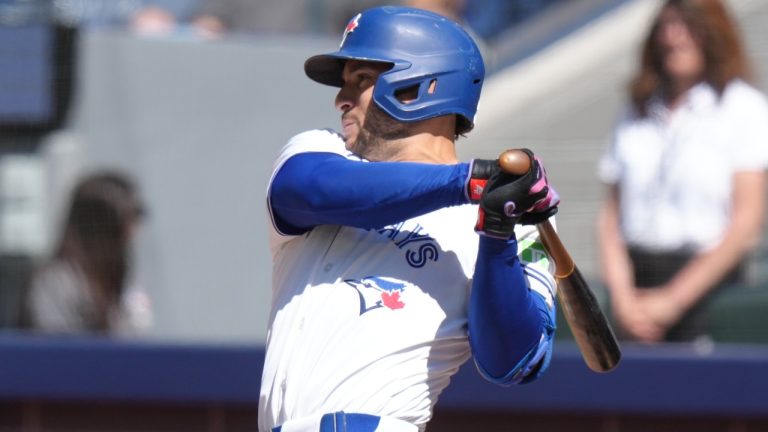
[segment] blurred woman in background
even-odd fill
[[[643,46],[639,67],[630,85],[630,109],[614,130],[611,144],[599,163],[600,178],[609,187],[599,219],[599,236],[603,276],[609,291],[613,316],[624,338],[651,343],[661,341],[692,341],[710,336],[706,302],[722,284],[745,282],[744,259],[761,239],[765,194],[765,169],[768,164],[768,104],[762,94],[746,82],[750,75],[748,61],[735,24],[720,0],[667,0],[655,19]]]
[[[52,258],[37,269],[27,292],[25,316],[27,326],[39,331],[61,333],[108,333],[112,334],[133,333],[146,329],[151,322],[151,309],[146,294],[134,288],[129,288],[127,283],[131,268],[131,243],[144,212],[135,187],[125,175],[115,172],[100,172],[84,178],[76,185],[60,240]]]

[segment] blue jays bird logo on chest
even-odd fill
[[[375,309],[383,308],[387,308],[391,310],[397,310],[405,307],[402,294],[406,289],[406,283],[391,278],[375,276],[371,276],[356,280],[345,280],[345,282],[356,290],[359,296],[360,302],[360,315]]]

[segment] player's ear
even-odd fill
[[[400,103],[407,104],[414,102],[418,98],[418,94],[420,85],[419,84],[415,84],[410,86],[399,89],[394,92],[394,96]]]
[[[417,100],[419,96],[419,91],[422,84],[419,83],[396,90],[394,93],[395,98],[400,102],[404,104],[408,104],[413,102]],[[437,85],[437,79],[432,79],[429,84],[427,90],[427,94],[432,94],[436,91]]]

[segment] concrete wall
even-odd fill
[[[97,167],[119,167],[137,177],[150,213],[136,245],[138,266],[136,278],[154,298],[156,324],[152,335],[161,338],[264,341],[269,307],[271,259],[268,251],[265,191],[274,157],[291,136],[311,127],[335,127],[339,119],[333,108],[334,89],[313,83],[303,76],[303,62],[309,55],[335,49],[337,40],[288,38],[230,39],[223,41],[203,41],[177,36],[162,39],[138,38],[127,34],[88,32],[81,37],[77,96],[69,128],[50,136],[41,153],[49,174],[49,199],[58,201],[51,210],[59,209],[75,176]]]

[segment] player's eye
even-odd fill
[[[366,88],[369,86],[373,85],[375,79],[374,75],[366,72],[362,72],[362,73],[357,74],[356,79],[359,87],[362,88]]]

